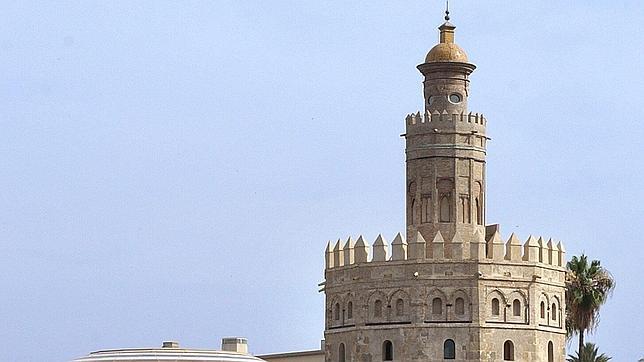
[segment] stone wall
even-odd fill
[[[383,361],[383,342],[392,341],[395,361],[443,361],[444,344],[448,339],[455,343],[456,361],[503,361],[503,345],[506,340],[513,342],[516,361],[547,361],[548,342],[553,342],[554,361],[563,361],[565,340],[564,315],[564,296],[565,270],[560,262],[564,256],[563,251],[540,239],[531,237],[516,249],[516,235],[498,247],[494,242],[499,240],[498,229],[481,246],[472,238],[461,242],[484,252],[478,256],[458,259],[439,257],[439,247],[458,251],[464,248],[453,244],[437,246],[433,239],[430,243],[434,256],[421,258],[409,257],[410,249],[402,236],[397,236],[391,246],[382,237],[378,238],[371,260],[365,260],[353,253],[353,262],[343,263],[350,260],[351,248],[343,250],[343,257],[339,258],[339,248],[327,247],[327,266],[324,290],[326,294],[325,361],[340,361],[339,348],[344,343],[346,361]],[[529,248],[533,241],[540,245],[539,250]],[[498,300],[498,310],[493,310],[493,299]],[[530,260],[531,250],[537,259]],[[544,305],[543,319],[541,312],[541,301]],[[501,258],[495,261],[494,256],[501,254]]]

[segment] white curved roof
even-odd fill
[[[87,356],[74,360],[73,362],[149,362],[171,361],[192,362],[251,362],[266,361],[249,355],[233,352],[210,350],[189,349],[177,348],[132,348],[130,349],[117,349],[92,352]]]

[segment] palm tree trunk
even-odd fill
[[[581,356],[581,352],[584,345],[584,331],[583,329],[579,331],[579,347],[578,351],[580,357]]]

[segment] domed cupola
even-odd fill
[[[468,61],[467,55],[461,47],[454,43],[454,32],[455,26],[448,21],[439,27],[440,33],[440,43],[435,46],[430,50],[425,59],[425,63],[440,62],[458,62],[467,63]]]
[[[440,62],[458,62],[467,63],[468,59],[464,50],[456,44],[454,42],[454,31],[456,27],[449,22],[449,12],[447,9],[445,19],[446,21],[439,27],[440,33],[440,43],[435,46],[430,50],[425,59],[425,63]]]

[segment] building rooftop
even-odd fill
[[[216,350],[180,348],[177,342],[164,342],[162,348],[135,348],[113,349],[92,352],[88,355],[71,361],[74,362],[143,362],[176,361],[189,362],[260,362],[264,360],[247,354],[237,352]]]

